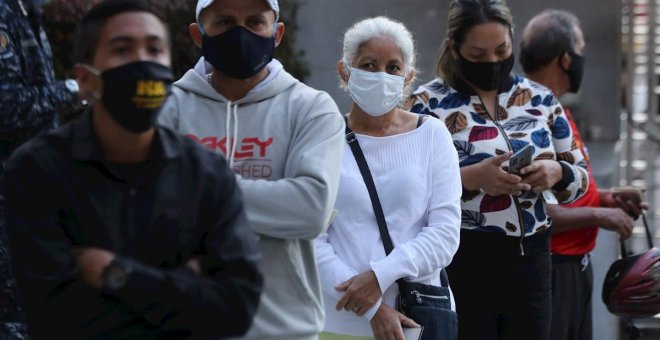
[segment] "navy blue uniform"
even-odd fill
[[[58,110],[69,106],[75,101],[75,95],[68,90],[63,81],[56,81],[51,60],[52,51],[40,23],[40,10],[29,0],[0,0],[0,188],[2,181],[4,163],[11,152],[23,142],[36,135],[56,127],[58,123]],[[7,246],[4,225],[4,200],[0,192],[0,337],[8,335],[20,339],[24,333],[21,314],[14,291],[15,283],[10,274]]]
[[[51,60],[52,51],[41,25],[39,11],[27,0],[0,0],[0,75],[0,139],[6,152],[7,146],[11,150],[20,143],[37,134],[54,128],[57,124],[57,111],[72,104],[75,96],[66,87],[63,81],[56,81]],[[6,154],[2,159],[7,159]]]

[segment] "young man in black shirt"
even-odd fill
[[[74,71],[81,88],[95,97],[91,111],[72,123],[28,142],[15,152],[6,168],[7,226],[14,270],[32,338],[216,338],[241,335],[248,329],[259,300],[262,278],[257,269],[258,251],[245,219],[240,193],[233,174],[223,159],[166,129],[153,127],[156,116],[169,92],[171,82],[169,37],[165,25],[149,7],[138,1],[107,0],[92,8],[81,21],[77,41],[77,65]]]

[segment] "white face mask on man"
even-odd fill
[[[381,116],[392,110],[402,99],[405,78],[402,76],[394,75],[383,72],[371,72],[349,67],[350,73],[348,83],[348,90],[353,100],[363,111],[372,116]]]

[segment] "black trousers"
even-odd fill
[[[549,249],[550,234],[548,231],[525,238],[522,244],[526,255],[521,255],[520,238],[485,232],[462,230],[459,249],[448,269],[449,278],[455,297],[458,316],[459,340],[486,340],[495,339],[528,340],[547,340],[550,334],[551,292],[551,263]]]
[[[4,210],[5,206],[4,192],[1,190],[4,186],[4,175],[3,156],[0,149],[0,339],[10,339],[14,340],[27,339],[27,331],[25,321],[25,317],[19,303],[16,282],[12,274],[8,240],[6,235]]]
[[[552,255],[552,316],[551,339],[556,340],[591,340],[593,336],[592,325],[592,306],[593,272],[589,259],[589,255],[572,256]]]

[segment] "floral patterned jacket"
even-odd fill
[[[431,115],[444,121],[452,136],[462,167],[478,163],[487,158],[510,151],[515,152],[529,143],[534,147],[533,160],[550,159],[558,160],[562,164],[563,178],[552,190],[560,203],[570,203],[583,195],[587,188],[589,179],[583,157],[576,143],[562,107],[546,87],[518,76],[511,78],[508,83],[499,90],[496,120],[492,120],[477,94],[460,93],[440,79],[436,79],[418,88],[411,98],[411,112]],[[501,233],[510,236],[525,237],[549,229],[551,222],[546,212],[545,199],[530,191],[519,196],[507,195],[491,196],[482,191],[470,191],[464,188],[461,202],[462,214],[462,228],[474,230]],[[508,162],[504,162],[503,169],[508,170]]]

